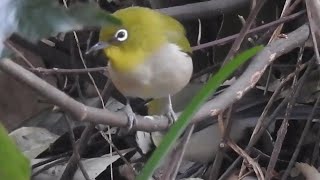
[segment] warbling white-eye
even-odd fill
[[[111,80],[119,91],[126,97],[136,97],[145,99],[152,98],[162,98],[167,97],[168,103],[166,115],[171,122],[176,119],[172,108],[170,96],[178,92],[187,85],[191,77],[193,69],[192,60],[189,54],[192,50],[186,37],[184,27],[176,20],[168,16],[148,8],[138,7],[129,7],[129,8],[118,10],[112,15],[121,20],[123,26],[114,26],[102,27],[98,43],[92,47],[89,51],[103,49],[104,53],[109,59],[109,72]],[[132,127],[135,117],[130,106],[129,101],[127,101],[126,110],[130,124],[129,128]]]

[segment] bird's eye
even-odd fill
[[[128,38],[128,34],[127,30],[123,29],[118,30],[115,34],[115,38],[119,41],[121,42],[126,40]]]

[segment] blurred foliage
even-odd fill
[[[4,180],[26,180],[30,179],[31,171],[31,169],[29,161],[20,151],[13,142],[8,135],[4,127],[0,123],[0,142],[1,146],[0,151],[0,178]]]
[[[82,3],[75,4],[67,8],[58,4],[58,2],[50,0],[13,0],[11,1],[5,0],[0,5],[0,18],[3,23],[0,27],[0,39],[2,44],[11,35],[15,33],[30,41],[35,42],[42,38],[54,35],[63,32],[68,32],[74,30],[79,30],[85,27],[96,27],[112,25],[119,25],[122,23],[117,19],[93,4],[80,4]],[[0,55],[3,48],[0,47]]]

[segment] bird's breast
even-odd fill
[[[188,84],[192,74],[193,68],[192,64],[192,60],[190,56],[180,50],[178,46],[174,44],[168,43],[162,47],[157,51],[147,58],[142,64],[138,65],[135,69],[128,72],[119,72],[112,68],[112,64],[110,67],[110,77],[113,82],[118,90],[126,96],[132,97],[147,98],[156,98],[165,97],[169,95],[175,94]]]

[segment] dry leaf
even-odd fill
[[[316,168],[306,163],[296,163],[295,165],[297,169],[301,171],[301,172],[306,178],[306,180],[319,180],[320,178],[320,174]]]

